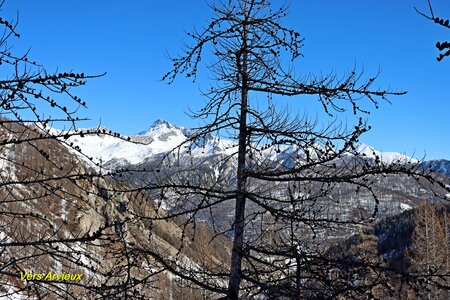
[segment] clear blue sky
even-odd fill
[[[124,134],[131,134],[144,130],[156,119],[160,118],[183,126],[196,126],[184,113],[188,107],[199,108],[204,101],[199,95],[199,88],[206,88],[210,85],[205,79],[195,83],[182,79],[169,86],[159,80],[171,65],[164,53],[176,54],[186,37],[183,32],[204,25],[211,14],[204,0],[127,1],[95,0],[64,1],[58,0],[7,0],[0,13],[3,18],[14,18],[19,11],[19,31],[22,35],[17,49],[31,47],[30,57],[39,61],[49,69],[70,70],[93,74],[108,72],[105,77],[91,81],[88,86],[78,91],[78,95],[86,99],[89,109],[80,113],[94,120],[82,125],[86,127],[101,124]],[[437,64],[435,42],[450,39],[450,31],[439,27],[415,13],[413,6],[426,10],[426,0],[341,0],[292,0],[290,12],[284,24],[298,30],[305,38],[304,57],[298,64],[298,71],[306,73],[336,71],[342,74],[355,66],[364,67],[367,74],[375,74],[380,67],[382,71],[378,81],[381,86],[407,91],[408,95],[390,98],[392,105],[386,103],[367,117],[373,128],[361,141],[384,151],[397,151],[421,157],[426,152],[427,159],[450,158],[450,58]],[[450,1],[433,0],[435,14],[450,18]],[[310,100],[294,99],[294,109],[310,111],[311,116],[316,114],[317,106]]]

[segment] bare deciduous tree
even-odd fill
[[[64,299],[107,297],[123,297],[134,294],[145,284],[150,286],[154,279],[136,275],[136,267],[142,263],[135,255],[126,251],[124,235],[117,234],[117,226],[124,222],[114,205],[108,202],[109,198],[121,198],[107,192],[113,186],[120,187],[96,169],[94,163],[86,156],[84,161],[72,153],[81,154],[81,150],[69,140],[75,136],[82,137],[87,134],[106,134],[100,128],[87,131],[77,129],[78,122],[84,120],[78,117],[78,111],[86,106],[86,102],[73,93],[76,88],[85,85],[88,80],[98,77],[74,72],[50,72],[37,62],[30,59],[29,53],[16,53],[13,44],[20,36],[17,30],[17,23],[0,18],[2,33],[0,40],[0,166],[0,296],[5,298]],[[53,126],[64,128],[57,130]],[[146,297],[144,291],[140,297]],[[67,279],[64,274],[71,274]]]
[[[0,104],[0,298],[61,299],[167,299],[175,297],[181,299],[197,299],[201,296],[208,298],[210,292],[185,288],[183,278],[174,278],[158,257],[172,255],[176,246],[184,247],[182,254],[194,261],[209,263],[208,259],[219,260],[223,253],[213,253],[211,247],[219,248],[220,238],[216,239],[217,243],[210,244],[200,239],[211,240],[211,232],[205,226],[197,225],[195,244],[184,242],[179,225],[182,221],[149,220],[155,213],[156,206],[146,193],[134,189],[120,178],[126,171],[112,171],[85,155],[73,139],[81,139],[87,136],[112,136],[124,140],[131,140],[103,128],[79,129],[79,110],[87,104],[74,93],[77,87],[85,85],[88,80],[98,77],[72,72],[50,72],[36,62],[31,60],[29,53],[16,55],[13,47],[15,39],[19,38],[15,23],[0,19],[0,27],[5,30],[0,39]],[[209,257],[204,257],[203,253],[212,253]]]
[[[215,226],[214,218],[225,209],[232,209],[231,227],[218,229],[232,237],[233,244],[229,266],[208,274],[210,281],[191,274],[193,283],[225,295],[228,300],[263,295],[270,297],[326,296],[327,292],[319,293],[319,289],[329,287],[324,271],[333,268],[334,263],[323,255],[327,246],[324,238],[326,231],[352,224],[358,224],[365,218],[336,214],[338,205],[331,192],[337,187],[347,187],[355,193],[366,193],[373,203],[371,215],[376,216],[378,197],[372,186],[378,176],[402,173],[434,180],[410,162],[399,161],[386,165],[378,155],[374,160],[362,158],[355,149],[360,135],[369,129],[361,117],[351,130],[334,122],[324,126],[274,105],[279,97],[315,96],[329,116],[350,110],[356,115],[367,113],[371,105],[375,108],[390,95],[401,95],[405,93],[373,88],[377,76],[366,78],[355,70],[341,77],[333,73],[319,76],[300,76],[294,72],[295,61],[302,56],[300,51],[303,40],[298,32],[283,26],[282,20],[287,10],[286,5],[275,9],[268,0],[223,0],[211,5],[214,14],[209,24],[203,30],[187,33],[193,42],[184,48],[182,55],[172,58],[174,68],[162,78],[171,83],[181,74],[195,79],[204,59],[212,61],[206,66],[216,85],[205,91],[206,105],[192,116],[205,122],[182,147],[205,146],[209,138],[220,137],[234,142],[225,146],[229,154],[215,163],[219,170],[227,170],[234,176],[218,176],[214,179],[204,177],[205,161],[192,159],[190,163],[174,152],[164,158],[161,167],[171,172],[155,175],[159,183],[149,182],[147,188],[160,197],[162,203],[172,202],[171,212],[166,218],[185,216],[187,224],[205,220],[209,214],[209,223]],[[357,288],[350,279],[346,286],[327,294],[337,296],[350,290],[362,294],[367,292],[366,286]],[[190,268],[181,269],[176,263],[178,276]],[[231,164],[236,168],[230,171]]]

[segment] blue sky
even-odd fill
[[[17,50],[31,48],[30,57],[45,65],[50,70],[70,70],[93,74],[108,72],[106,76],[92,81],[76,93],[87,101],[88,109],[79,113],[93,120],[82,125],[86,127],[101,124],[124,134],[132,134],[147,129],[155,119],[161,118],[180,125],[195,127],[196,123],[184,114],[188,107],[199,108],[204,101],[199,94],[200,88],[208,88],[208,80],[200,80],[194,84],[189,80],[182,79],[169,86],[159,80],[171,65],[165,54],[177,54],[184,41],[188,41],[184,32],[206,24],[211,13],[204,0],[129,1],[95,0],[62,1],[58,0],[7,0],[0,13],[3,18],[15,18],[19,11],[18,31],[23,35],[16,45]],[[407,91],[408,95],[390,98],[393,104],[385,103],[367,118],[373,129],[362,138],[363,142],[383,151],[396,151],[421,157],[426,153],[427,159],[450,158],[449,120],[450,116],[450,57],[440,63],[436,62],[437,51],[434,46],[436,41],[450,39],[450,31],[439,27],[420,16],[413,9],[414,5],[426,12],[426,0],[341,0],[292,0],[289,14],[285,21],[286,25],[299,31],[305,39],[302,58],[297,65],[297,73],[326,73],[333,70],[342,75],[356,66],[364,69],[368,77],[381,69],[378,84],[384,88]],[[291,99],[293,109],[322,117],[320,110],[312,99]],[[435,14],[450,18],[450,1],[433,0]]]

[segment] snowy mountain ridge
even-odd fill
[[[366,157],[375,159],[377,156],[384,162],[388,164],[390,164],[396,162],[402,163],[411,162],[418,162],[418,160],[401,153],[397,152],[385,152],[379,151],[372,147],[363,143],[360,143],[356,148],[356,152]]]
[[[94,162],[99,162],[106,163],[114,161],[120,161],[124,164],[130,164],[135,165],[143,163],[154,156],[159,154],[166,153],[175,148],[185,143],[180,149],[180,153],[187,153],[197,156],[206,156],[218,154],[223,154],[230,155],[237,150],[236,144],[231,141],[220,139],[211,135],[208,135],[202,139],[192,142],[188,141],[192,136],[194,130],[181,126],[174,125],[164,120],[157,119],[146,131],[142,131],[129,137],[130,142],[124,139],[109,135],[95,134],[85,134],[84,137],[76,136],[70,137],[69,141],[80,147],[81,151],[86,155],[93,158]],[[381,152],[370,146],[362,143],[357,145],[356,152],[367,158],[376,159],[377,156],[382,162],[390,164],[395,162],[399,163],[417,162],[417,160],[403,154],[396,152]],[[274,159],[277,155],[274,156],[274,151],[269,151],[265,150],[264,153]],[[298,151],[298,149],[292,149],[284,149],[282,154],[292,152]],[[82,131],[96,131],[91,129],[79,129]]]

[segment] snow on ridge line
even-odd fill
[[[379,151],[372,147],[363,143],[359,143],[356,148],[356,152],[366,157],[374,159],[378,156],[382,162],[389,164],[396,163],[396,162],[405,163],[409,162],[416,163],[418,162],[418,160],[401,153],[397,152],[385,152]]]

